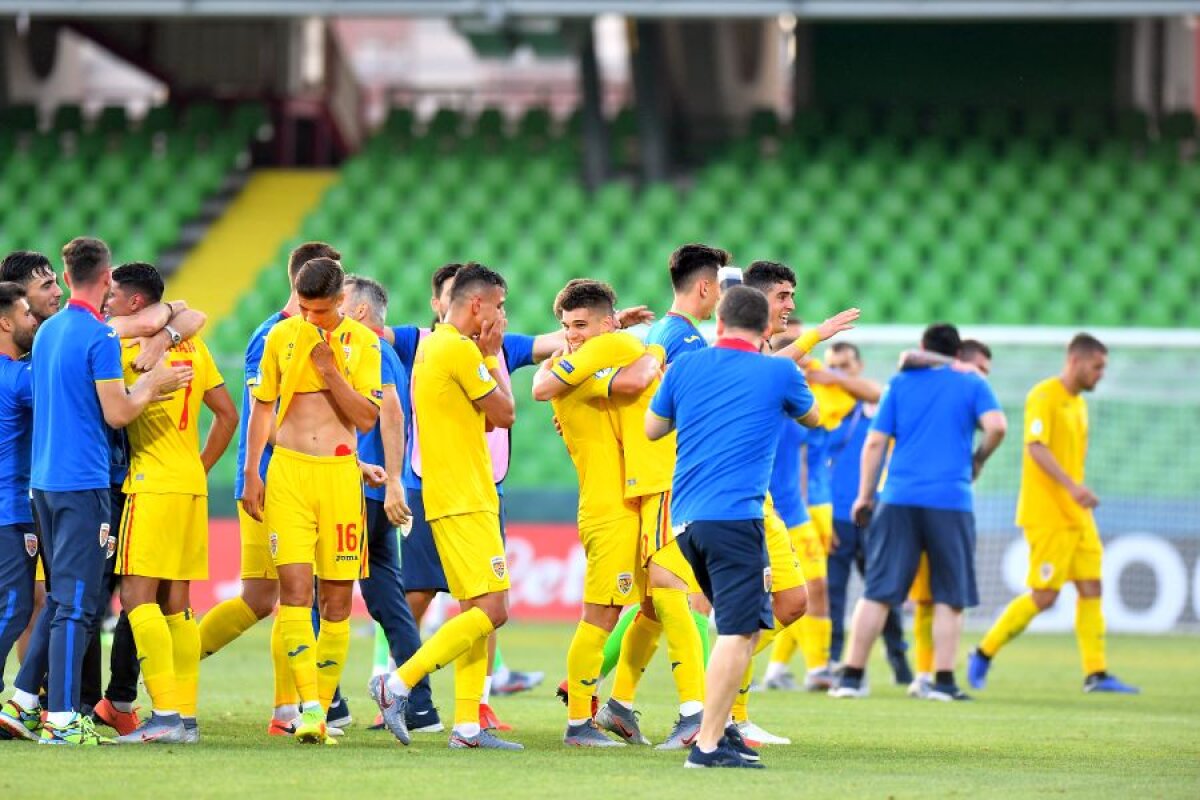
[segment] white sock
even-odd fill
[[[455,733],[468,738],[479,735],[481,729],[479,723],[463,723],[459,724],[456,724],[453,729]]]
[[[178,716],[179,712],[175,710],[164,710],[156,708],[152,708],[152,714],[158,716],[163,717]]]
[[[300,715],[298,706],[294,704],[286,704],[275,707],[274,712],[273,719],[284,722],[290,722]]]
[[[766,670],[764,678],[766,680],[772,680],[784,674],[788,671],[787,662],[782,662],[770,661]]]
[[[410,694],[410,688],[400,678],[395,671],[387,678],[387,687],[388,691],[397,696],[406,697]]]
[[[481,699],[481,704],[490,704],[490,696],[493,680],[492,676],[485,677],[485,682]]]
[[[12,701],[25,710],[30,711],[37,710],[40,706],[38,695],[29,693],[19,689],[15,689],[12,697]]]
[[[634,708],[633,703],[621,700],[614,698],[609,698],[614,702],[626,709],[631,710]]]
[[[589,718],[573,719],[568,718],[568,722],[569,726],[578,726],[583,724],[588,721]]]
[[[511,675],[511,670],[505,665],[504,665],[497,669],[496,669],[491,677],[496,683],[505,684],[509,682]]]
[[[56,727],[63,727],[71,723],[76,714],[74,711],[61,711],[59,712],[49,712],[47,715],[47,722]]]
[[[389,672],[395,671],[398,667],[393,657],[389,655],[387,664]]]
[[[702,712],[704,707],[702,701],[688,701],[680,704],[680,716],[690,716]]]
[[[301,703],[301,712],[306,713],[313,710],[321,710],[321,704],[315,700]]]
[[[134,704],[132,702],[116,701],[108,701],[113,708],[122,713],[132,713]]]

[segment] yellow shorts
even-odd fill
[[[429,520],[433,537],[451,595],[457,600],[466,600],[484,595],[508,590],[511,586],[504,545],[500,532],[499,515],[491,512],[473,512]]]
[[[810,521],[789,529],[790,541],[798,557],[802,574],[807,581],[822,580],[827,579],[827,552],[814,525]]]
[[[928,557],[926,553],[922,552],[920,558],[917,571],[910,589],[909,600],[914,603],[926,605],[932,604],[933,600],[930,579],[930,570]]]
[[[670,491],[641,497],[637,499],[640,518],[640,563],[647,565],[653,563],[670,572],[687,584],[687,592],[694,594],[701,591],[691,567],[679,548],[671,527],[669,510]],[[647,585],[646,594],[651,594],[651,590]]]
[[[776,513],[767,513],[764,518],[765,536],[772,578],[771,591],[775,593],[805,585],[805,576],[802,571],[800,562],[785,524]]]
[[[1028,528],[1023,532],[1030,547],[1030,559],[1027,583],[1031,589],[1060,589],[1066,581],[1100,580],[1102,576],[1102,543],[1093,518],[1089,514],[1086,522],[1080,526],[1072,528]]]
[[[122,515],[117,549],[116,574],[131,575],[168,580],[204,580],[208,578],[208,504],[206,495],[142,493],[128,495]]]
[[[822,505],[809,506],[808,510],[811,522],[827,554],[833,551],[833,515],[832,504],[820,504]]]
[[[278,575],[269,548],[267,524],[250,517],[238,501],[238,514],[240,533],[241,555],[241,579],[263,579],[278,580]]]
[[[623,606],[640,601],[644,593],[645,571],[638,559],[638,541],[640,533],[639,517],[631,513],[624,517],[601,525],[579,530],[580,541],[586,557],[586,567],[583,596],[584,603],[608,606]]]
[[[365,505],[360,472],[354,455],[325,457],[311,456],[276,446],[267,472],[265,507],[268,546],[276,566],[291,564],[312,564],[317,577],[328,580],[353,580],[366,576],[367,564],[365,518]]]

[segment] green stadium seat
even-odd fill
[[[962,108],[948,107],[943,107],[935,110],[929,118],[929,131],[933,136],[950,140],[959,140],[965,136],[967,125],[966,116]]]
[[[1057,115],[1053,110],[1032,110],[1026,113],[1024,123],[1024,135],[1034,139],[1049,140],[1054,139],[1058,133],[1058,124]]]
[[[82,130],[84,125],[82,110],[79,105],[69,104],[57,106],[53,115],[53,129],[57,132],[78,132]]]
[[[1189,140],[1196,137],[1197,129],[1196,115],[1190,111],[1176,111],[1168,114],[1164,117],[1159,126],[1162,136],[1167,139],[1173,141]]]
[[[1116,113],[1115,130],[1117,136],[1126,141],[1141,142],[1146,139],[1148,132],[1148,122],[1145,113],[1136,109],[1123,109]]]
[[[222,120],[222,113],[216,104],[202,101],[188,106],[184,111],[181,122],[181,129],[186,132],[194,134],[201,133],[209,134],[215,131],[220,127]]]
[[[904,107],[893,110],[886,115],[881,127],[881,134],[888,139],[904,142],[916,139],[920,131],[920,118],[915,109]]]
[[[1071,111],[1068,117],[1066,129],[1067,135],[1075,139],[1092,142],[1099,140],[1108,135],[1111,129],[1108,115],[1104,110],[1091,108],[1079,108]]]
[[[873,132],[875,125],[870,109],[859,106],[852,106],[843,110],[836,115],[834,121],[836,134],[844,139],[853,140],[863,139]]]
[[[1012,137],[1016,132],[1016,121],[1011,109],[999,106],[989,106],[980,110],[976,120],[975,130],[977,135],[993,142],[1003,142]]]
[[[20,131],[35,131],[38,127],[38,115],[37,108],[31,104],[13,104],[0,108],[0,124],[6,129]]]
[[[797,139],[813,141],[821,139],[829,130],[829,117],[822,109],[812,108],[798,110],[795,114],[792,121],[792,133]]]
[[[110,106],[103,107],[95,122],[95,131],[102,133],[122,133],[127,130],[129,123],[125,106]]]
[[[757,108],[751,114],[747,124],[749,136],[754,140],[778,137],[781,126],[778,116],[774,110],[769,108]]]
[[[166,132],[174,127],[175,111],[172,106],[164,105],[149,108],[139,127],[143,132],[152,134]]]

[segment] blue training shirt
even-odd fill
[[[411,377],[416,352],[420,342],[422,329],[416,326],[397,326],[392,328],[394,336],[393,347],[405,372],[403,385],[398,383],[396,387],[404,403],[411,404]],[[502,348],[507,369],[510,374],[518,369],[534,364],[534,336],[514,333],[504,333]],[[406,446],[403,485],[409,489],[421,490],[422,485],[421,478],[412,469],[411,449],[414,439],[412,431],[413,417],[410,409],[406,405]],[[497,484],[497,491],[503,495],[502,482]]]
[[[650,411],[662,418],[673,421],[678,431],[676,463],[672,485],[671,518],[677,526],[700,520],[760,520],[782,426],[805,414],[815,403],[802,372],[792,361],[759,354],[752,345],[737,339],[720,339],[713,348],[683,354],[669,370],[651,402]]]
[[[404,389],[408,383],[407,372],[393,348],[381,348],[381,382],[384,387],[391,386],[396,389],[407,426],[407,421],[411,415],[409,409],[410,399]],[[359,456],[363,461],[385,467],[386,462],[381,431],[381,422],[377,421],[373,429],[365,434],[359,434],[357,443]],[[386,487],[374,487],[364,484],[364,494],[369,499],[383,503],[386,498]]]
[[[971,511],[973,507],[971,484],[973,439],[978,420],[984,413],[1001,409],[990,386],[982,377],[945,368],[900,372],[891,379],[871,428],[896,439],[881,497],[884,503],[954,510]]]
[[[35,336],[32,353],[33,375],[33,453],[31,471],[31,487],[38,490],[56,492],[108,489],[110,485],[111,454],[108,433],[95,383],[108,381],[123,381],[120,340],[95,309],[73,298],[65,309],[42,323]]]
[[[0,525],[27,524],[33,521],[30,499],[30,474],[32,453],[33,387],[31,364],[28,359],[14,360],[7,355],[0,354]]]
[[[861,471],[861,453],[872,420],[866,415],[866,405],[859,401],[853,409],[829,435],[829,454],[832,466],[831,473],[833,516],[834,520],[851,521],[851,510],[858,493]]]
[[[651,326],[646,338],[646,344],[658,344],[664,348],[666,356],[666,364],[671,365],[677,357],[685,353],[707,348],[708,344],[698,329],[686,316],[669,312]]]
[[[801,451],[811,430],[797,424],[784,424],[781,428],[769,485],[776,511],[789,529],[804,524],[810,520],[801,491]]]
[[[242,499],[244,491],[244,470],[246,459],[250,410],[254,402],[250,389],[260,381],[260,368],[267,335],[274,326],[289,316],[285,312],[280,311],[273,314],[261,323],[253,332],[246,347],[242,401],[238,439],[237,464],[234,489],[234,500]],[[268,441],[260,462],[260,476],[265,481],[266,474],[273,448]]]
[[[809,506],[825,505],[832,503],[832,478],[829,460],[829,449],[830,431],[822,427],[809,430],[808,434],[806,454],[807,474],[807,502]]]

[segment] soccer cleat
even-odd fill
[[[183,744],[198,744],[200,741],[200,733],[197,720],[194,718],[183,718],[184,732]]]
[[[509,731],[513,730],[511,725],[500,720],[489,704],[485,703],[481,703],[479,707],[479,722],[482,728],[486,729],[504,731]]]
[[[972,689],[982,690],[986,687],[987,676],[992,659],[984,654],[976,647],[968,654],[967,671],[967,682]]]
[[[1140,688],[1125,683],[1114,676],[1102,672],[1089,675],[1085,680],[1083,689],[1084,693],[1106,693],[1129,694],[1140,694]]]
[[[297,725],[298,719],[288,720],[282,720],[273,718],[269,723],[267,730],[267,736],[294,736]]]
[[[488,730],[482,728],[479,733],[473,736],[465,736],[453,730],[448,743],[450,749],[487,749],[510,750],[524,750],[523,744],[502,740]]]
[[[752,762],[756,762],[760,761],[760,755],[744,738],[736,725],[731,723],[725,729],[724,738],[725,743],[747,761]]]
[[[353,724],[353,719],[351,715],[349,707],[344,698],[339,697],[336,703],[330,706],[326,716],[326,725],[332,728],[343,729],[348,727]]]
[[[658,750],[679,750],[692,746],[699,733],[703,715],[702,711],[691,715],[678,717],[671,733],[665,742],[655,747]]]
[[[731,747],[725,738],[722,739],[714,751],[707,753],[701,751],[698,746],[693,746],[684,764],[685,768],[765,768],[761,762],[747,760]]]
[[[153,714],[136,729],[115,739],[118,744],[147,744],[152,743],[175,744],[184,743],[185,733],[182,721],[178,714],[167,716]]]
[[[932,686],[932,681],[928,674],[919,674],[909,685],[907,689],[907,695],[912,698],[917,699],[927,699],[930,690]]]
[[[410,708],[406,715],[406,725],[410,733],[437,733],[445,730],[435,706],[428,709],[418,711]]]
[[[382,713],[378,713],[370,726],[368,726],[368,730],[373,731],[380,730],[384,730],[385,726],[383,720]]]
[[[827,666],[807,673],[804,680],[804,690],[810,692],[825,692],[834,687],[836,681],[833,674]]]
[[[544,681],[545,673],[541,671],[523,672],[514,670],[510,670],[506,681],[502,683],[493,683],[492,692],[499,695],[509,695],[532,690],[538,686]]]
[[[737,730],[748,745],[755,747],[766,745],[789,745],[793,742],[788,738],[776,735],[769,732],[750,721],[746,720],[737,724]]]
[[[101,736],[95,729],[94,724],[90,717],[86,717],[76,713],[68,724],[60,727],[47,721],[42,724],[39,744],[54,745],[95,746],[113,744],[113,740],[107,737]]]
[[[406,714],[408,706],[408,696],[393,695],[387,688],[387,675],[378,675],[371,678],[368,685],[369,693],[378,706],[382,715],[385,726],[402,744],[408,745],[411,740],[406,722]]]
[[[577,747],[590,747],[595,748],[618,747],[626,746],[626,742],[610,739],[604,735],[593,720],[588,720],[575,726],[568,724],[563,740],[564,744]]]
[[[847,677],[843,676],[837,685],[828,691],[828,696],[840,699],[859,699],[868,697],[870,693],[869,686],[865,679]]]
[[[93,713],[96,721],[113,729],[121,736],[129,735],[142,723],[137,714],[137,707],[128,712],[119,711],[107,698],[103,698],[95,707]]]
[[[323,711],[318,707],[304,711],[296,724],[294,737],[297,742],[304,744],[325,744],[327,740],[331,738],[328,734],[328,728]]]
[[[924,699],[942,702],[968,701],[973,699],[964,692],[955,684],[942,684],[932,683]]]
[[[887,655],[887,660],[893,672],[894,680],[895,684],[899,686],[905,686],[913,681],[914,676],[906,655],[902,652],[896,653],[889,652]]]
[[[556,689],[555,693],[559,700],[566,706],[568,702],[568,682],[564,679]],[[591,714],[592,718],[596,718],[599,708],[599,696],[593,695],[591,699]]]
[[[795,691],[799,688],[793,673],[789,671],[786,671],[770,678],[766,678],[763,682],[764,688],[768,690]]]
[[[633,710],[610,698],[604,706],[599,709],[595,715],[596,726],[615,734],[627,743],[641,745],[649,745],[650,741],[640,731],[639,721],[640,713]]]
[[[35,708],[31,710],[24,709],[13,700],[7,700],[0,712],[0,729],[7,733],[13,738],[20,738],[32,741],[38,741],[43,727],[40,709]]]

